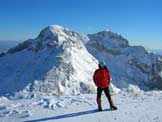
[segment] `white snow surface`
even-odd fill
[[[102,97],[102,104],[103,112],[97,112],[96,95],[94,94],[83,94],[75,96],[74,95],[56,96],[45,96],[37,97],[33,99],[28,99],[10,98],[0,97],[0,122],[44,122],[42,121],[49,122],[104,122],[108,122],[106,121],[113,122],[162,122],[162,91],[151,91],[149,92],[141,92],[133,93],[122,92],[118,94],[114,94],[112,97],[115,103],[119,110],[114,111],[110,110],[108,101],[104,95]]]

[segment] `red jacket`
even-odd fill
[[[94,82],[97,87],[104,88],[108,87],[110,83],[110,75],[109,71],[105,68],[100,68],[102,69],[97,69],[94,74],[93,77]]]

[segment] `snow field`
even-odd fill
[[[102,102],[103,112],[97,112],[96,95],[94,94],[83,94],[75,96],[70,95],[62,96],[48,96],[38,97],[30,99],[24,99],[26,98],[20,99],[8,99],[4,97],[0,97],[0,122],[8,122],[12,120],[12,122],[37,122],[41,121],[54,122],[83,122],[81,121],[87,122],[91,121],[96,122],[106,122],[108,121],[115,122],[161,122],[162,120],[162,91],[141,92],[136,93],[132,93],[122,92],[118,94],[114,94],[112,97],[118,109],[117,111],[111,111],[109,108],[109,104],[104,94],[102,97]]]

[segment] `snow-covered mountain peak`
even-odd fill
[[[58,30],[61,29],[61,30],[66,29],[62,26],[58,25],[49,25],[48,27],[52,29]]]
[[[95,35],[100,37],[112,39],[117,40],[128,40],[124,38],[124,37],[117,33],[115,33],[108,29],[101,31],[96,33]]]
[[[30,39],[25,41],[14,47],[10,49],[9,49],[7,53],[4,53],[0,54],[0,57],[6,55],[6,54],[10,54],[21,51],[25,49],[33,51],[37,51],[36,52],[46,48],[51,48],[62,47],[62,49],[64,49],[68,47],[77,46],[79,48],[84,48],[84,45],[82,43],[83,41],[81,40],[85,40],[83,36],[80,34],[58,25],[50,25],[41,30],[40,34],[34,39]]]
[[[105,30],[98,32],[94,34],[88,34],[88,38],[89,37],[91,41],[90,43],[95,43],[93,42],[97,43],[96,42],[102,46],[110,47],[115,48],[119,48],[128,47],[129,45],[128,40],[126,39],[122,36],[118,34],[113,32],[110,30]]]
[[[94,71],[97,67],[97,60],[90,54],[88,52],[82,42],[83,38],[81,34],[59,26],[52,25],[47,27],[41,31],[37,38],[28,40],[9,50],[7,54],[10,55],[4,55],[0,60],[0,66],[3,71],[4,72],[0,72],[0,81],[2,81],[0,88],[0,95],[8,93],[11,94],[16,93],[14,92],[24,91],[28,93],[39,94],[39,93],[51,95],[69,94],[88,93],[94,93],[95,87],[92,81],[92,76]],[[4,77],[8,74],[12,75],[9,77]]]
[[[33,47],[37,46],[35,45],[40,45],[39,47],[43,48],[48,47],[55,47],[69,45],[74,46],[78,45],[77,46],[83,45],[81,43],[81,38],[82,36],[76,32],[74,32],[66,28],[56,25],[49,25],[49,26],[43,29],[35,40],[36,40]]]
[[[49,25],[49,26],[45,28],[42,30],[37,38],[39,41],[39,39],[43,40],[47,40],[56,39],[56,36],[60,42],[61,41],[71,39],[77,36],[78,35],[77,33],[70,30],[61,26],[57,25]]]
[[[68,30],[62,27],[63,26],[55,25],[50,25],[48,26],[41,31],[39,36],[37,36],[41,38],[44,37],[43,39],[46,39],[48,36],[48,38],[54,36],[63,35],[61,36],[66,36],[66,33],[65,35],[64,30]]]

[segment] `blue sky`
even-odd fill
[[[158,48],[162,49],[162,0],[0,0],[0,40],[25,40],[29,38],[35,38],[43,28],[47,26],[47,25],[56,24],[63,26],[78,32],[85,33],[92,33],[107,29],[109,29],[113,31],[121,34],[129,40],[131,44],[142,45],[149,48]]]

